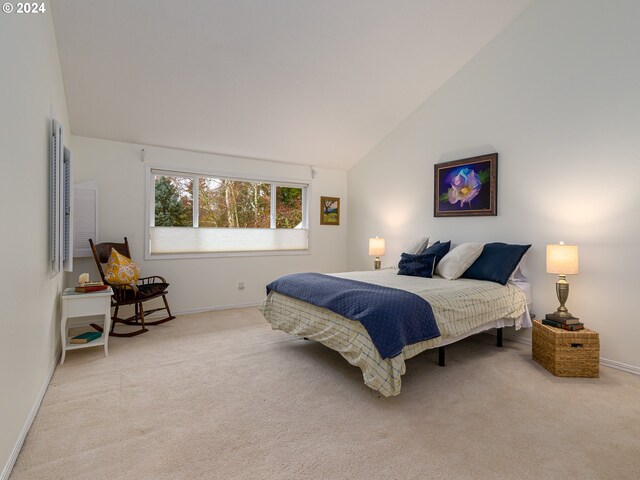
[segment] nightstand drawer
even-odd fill
[[[72,297],[70,302],[69,297],[63,298],[65,313],[67,317],[80,317],[104,314],[105,309],[109,307],[110,303],[110,293],[99,295],[89,293],[82,297],[80,295]]]

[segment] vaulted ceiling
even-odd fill
[[[129,142],[349,169],[514,19],[531,4],[532,0],[73,0],[52,0],[52,11],[73,134]]]

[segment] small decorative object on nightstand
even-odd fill
[[[379,257],[385,255],[385,240],[376,236],[375,238],[369,238],[369,256],[375,256],[374,267],[377,270],[381,268],[381,262]]]
[[[532,355],[534,359],[555,376],[566,377],[599,377],[599,333],[588,329],[576,331],[568,331],[563,329],[545,325],[539,320],[534,320],[532,336]]]

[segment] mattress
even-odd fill
[[[395,269],[341,273],[336,276],[404,290],[420,296],[431,304],[441,336],[430,340],[407,345],[400,354],[392,358],[382,359],[363,326],[358,322],[346,318],[325,309],[271,291],[259,308],[273,329],[314,340],[338,352],[351,364],[362,369],[364,384],[385,396],[399,395],[401,389],[401,377],[406,371],[405,361],[426,350],[449,344],[486,329],[513,326],[517,329],[532,326],[527,304],[528,285],[524,283],[501,285],[491,282],[467,279],[447,280],[436,276],[430,279],[397,275]]]

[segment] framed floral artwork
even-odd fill
[[[434,217],[471,216],[497,216],[497,171],[498,153],[485,155],[447,162],[434,165]]]
[[[340,225],[340,198],[336,197],[329,197],[321,196],[321,200],[320,225]]]

